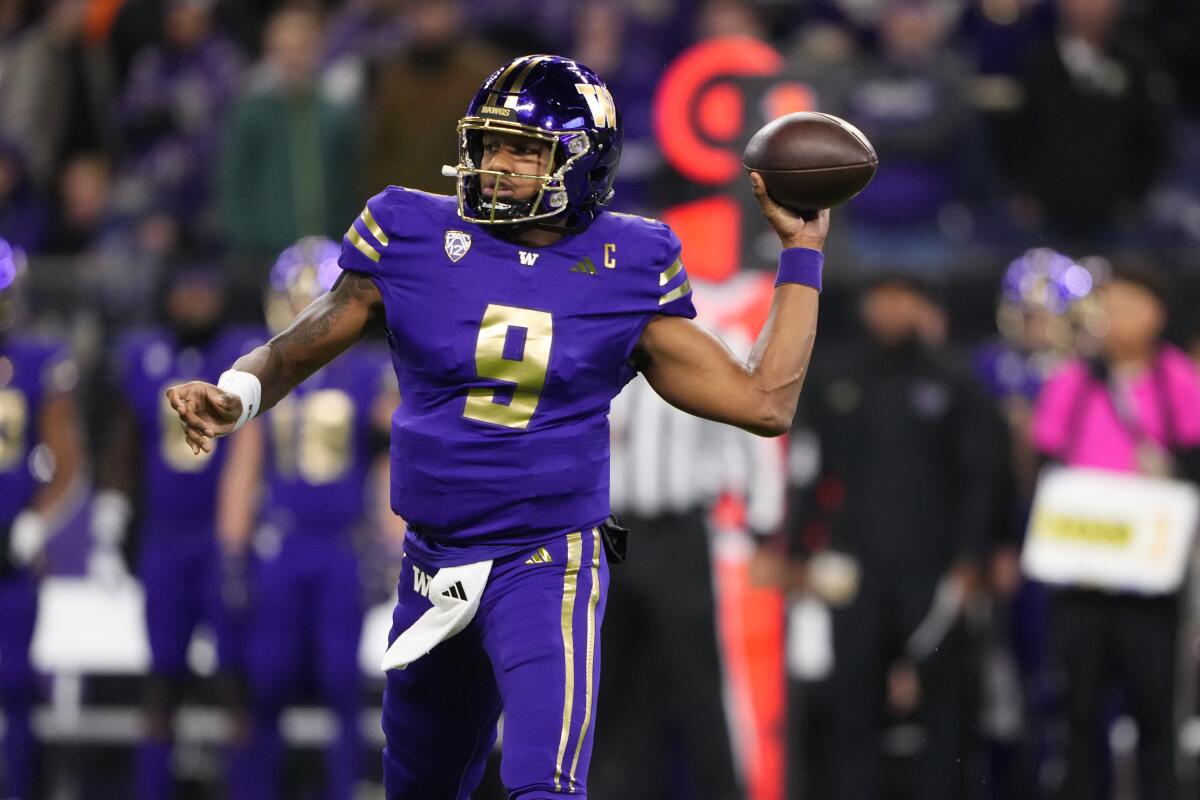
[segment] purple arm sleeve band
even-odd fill
[[[817,250],[806,248],[797,247],[784,249],[780,254],[778,270],[775,286],[785,283],[794,283],[808,286],[820,292],[822,287],[822,279],[823,253]]]

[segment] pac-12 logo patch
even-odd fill
[[[448,230],[445,234],[445,252],[452,262],[456,262],[462,259],[468,252],[471,246],[471,235],[464,232],[455,230]]]

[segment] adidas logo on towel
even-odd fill
[[[468,599],[465,591],[460,580],[446,590],[441,595],[464,601]]]
[[[524,562],[527,565],[532,565],[550,563],[552,562],[552,558],[548,551],[545,547],[540,547],[531,557]]]

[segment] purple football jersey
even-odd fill
[[[267,435],[264,519],[291,534],[340,535],[362,520],[371,452],[371,412],[387,374],[387,357],[380,347],[358,346],[315,373],[279,402],[264,419]]]
[[[455,198],[390,187],[372,199],[344,238],[341,267],[372,276],[383,297],[393,361],[403,399],[393,418],[391,449],[392,507],[411,527],[406,547],[432,566],[448,566],[511,554],[603,520],[609,510],[609,402],[634,375],[629,359],[645,326],[656,314],[695,316],[678,240],[666,224],[604,211],[585,230],[542,248],[516,244],[457,217]]]
[[[196,379],[214,383],[235,358],[266,340],[264,334],[255,329],[240,328],[224,333],[202,347],[182,347],[167,329],[149,329],[128,333],[119,344],[117,353],[122,389],[137,419],[141,449],[139,465],[143,499],[142,528],[148,536],[168,535],[211,536],[214,532],[218,477],[227,447],[217,440],[211,452],[194,455],[182,433],[178,417],[166,399],[165,390],[172,385]]]
[[[40,486],[30,456],[38,440],[38,415],[46,398],[74,382],[74,365],[70,362],[67,347],[56,340],[10,336],[0,343],[0,525],[7,525],[27,506]]]

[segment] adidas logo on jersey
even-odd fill
[[[597,273],[596,267],[590,257],[585,257],[584,259],[573,266],[570,271],[574,273],[579,273],[591,275],[596,275]]]
[[[551,563],[553,559],[545,547],[541,547],[533,553],[531,557],[524,562],[527,565],[533,565]]]
[[[525,266],[534,266],[540,254],[523,251],[519,251],[519,259],[521,264]]]
[[[448,589],[442,592],[442,596],[449,597],[462,601],[466,601],[468,599],[460,580]]]

